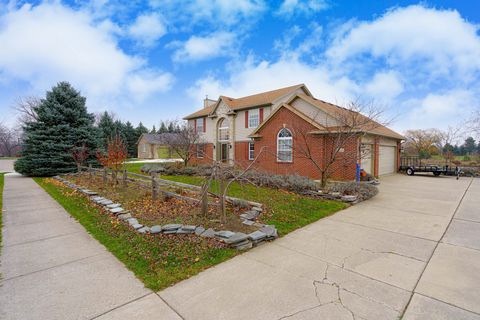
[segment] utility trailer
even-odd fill
[[[431,165],[422,165],[421,160],[418,156],[405,156],[401,158],[400,171],[404,172],[408,175],[411,176],[418,172],[427,173],[433,173],[434,176],[446,175],[449,176],[456,176],[458,180],[461,170],[457,167],[452,167],[447,165],[443,166]]]

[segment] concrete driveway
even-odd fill
[[[273,242],[255,249],[158,293],[184,319],[396,319],[403,315],[403,319],[480,319],[480,212],[480,180],[468,178],[428,177],[395,175],[381,179],[380,194],[373,199],[321,220]]]

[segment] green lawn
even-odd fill
[[[147,163],[127,163],[126,162],[125,167],[127,171],[139,174],[143,174],[140,170],[142,166],[143,166]]]
[[[238,253],[233,249],[222,248],[215,241],[193,236],[170,236],[142,235],[138,234],[124,224],[104,213],[84,196],[72,191],[53,179],[43,178],[33,178],[43,188],[78,221],[84,226],[87,231],[101,243],[131,270],[149,288],[156,291],[192,276],[207,268],[229,259]]]
[[[0,249],[2,245],[2,226],[3,228],[2,222],[3,204],[3,198],[4,180],[4,174],[6,173],[0,173]]]

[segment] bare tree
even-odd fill
[[[442,141],[442,133],[437,129],[419,129],[417,130],[408,130],[405,132],[405,136],[407,139],[405,143],[405,147],[406,151],[410,153],[414,153],[420,155],[427,155],[431,154],[434,149],[439,151],[439,146]]]
[[[35,109],[40,105],[41,101],[40,97],[32,96],[28,96],[24,97],[21,97],[16,100],[13,107],[18,114],[18,120],[22,126],[28,122],[31,122],[37,120],[37,114]]]
[[[203,156],[205,153],[203,141],[199,133],[191,126],[189,126],[185,121],[180,123],[176,123],[174,127],[178,128],[176,133],[168,133],[163,136],[164,142],[173,153],[178,155],[183,161],[186,167],[192,158],[195,153],[201,153]]]
[[[18,153],[20,144],[20,136],[19,131],[8,127],[0,123],[0,155],[9,157],[14,156]]]
[[[462,136],[464,132],[464,128],[459,125],[455,126],[450,126],[445,130],[439,131],[438,141],[439,143],[438,147],[441,151],[443,157],[447,163],[451,161],[454,157],[453,150],[453,144]]]
[[[339,107],[327,104],[328,110],[328,114],[320,111],[312,117],[310,121],[306,122],[302,120],[296,121],[292,125],[294,138],[293,147],[297,158],[303,158],[308,160],[317,169],[320,174],[321,185],[323,188],[331,177],[345,166],[355,165],[361,157],[370,156],[357,150],[346,150],[356,145],[362,135],[369,133],[375,134],[375,130],[387,125],[387,121],[382,120],[384,111],[372,103],[363,104],[356,101],[350,103],[345,107]],[[319,150],[319,144],[320,140],[323,149]]]

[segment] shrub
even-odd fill
[[[371,184],[367,183],[349,182],[343,183],[335,183],[331,184],[328,188],[330,192],[339,192],[343,195],[357,195],[359,201],[363,201],[369,199],[378,194],[378,188]]]

